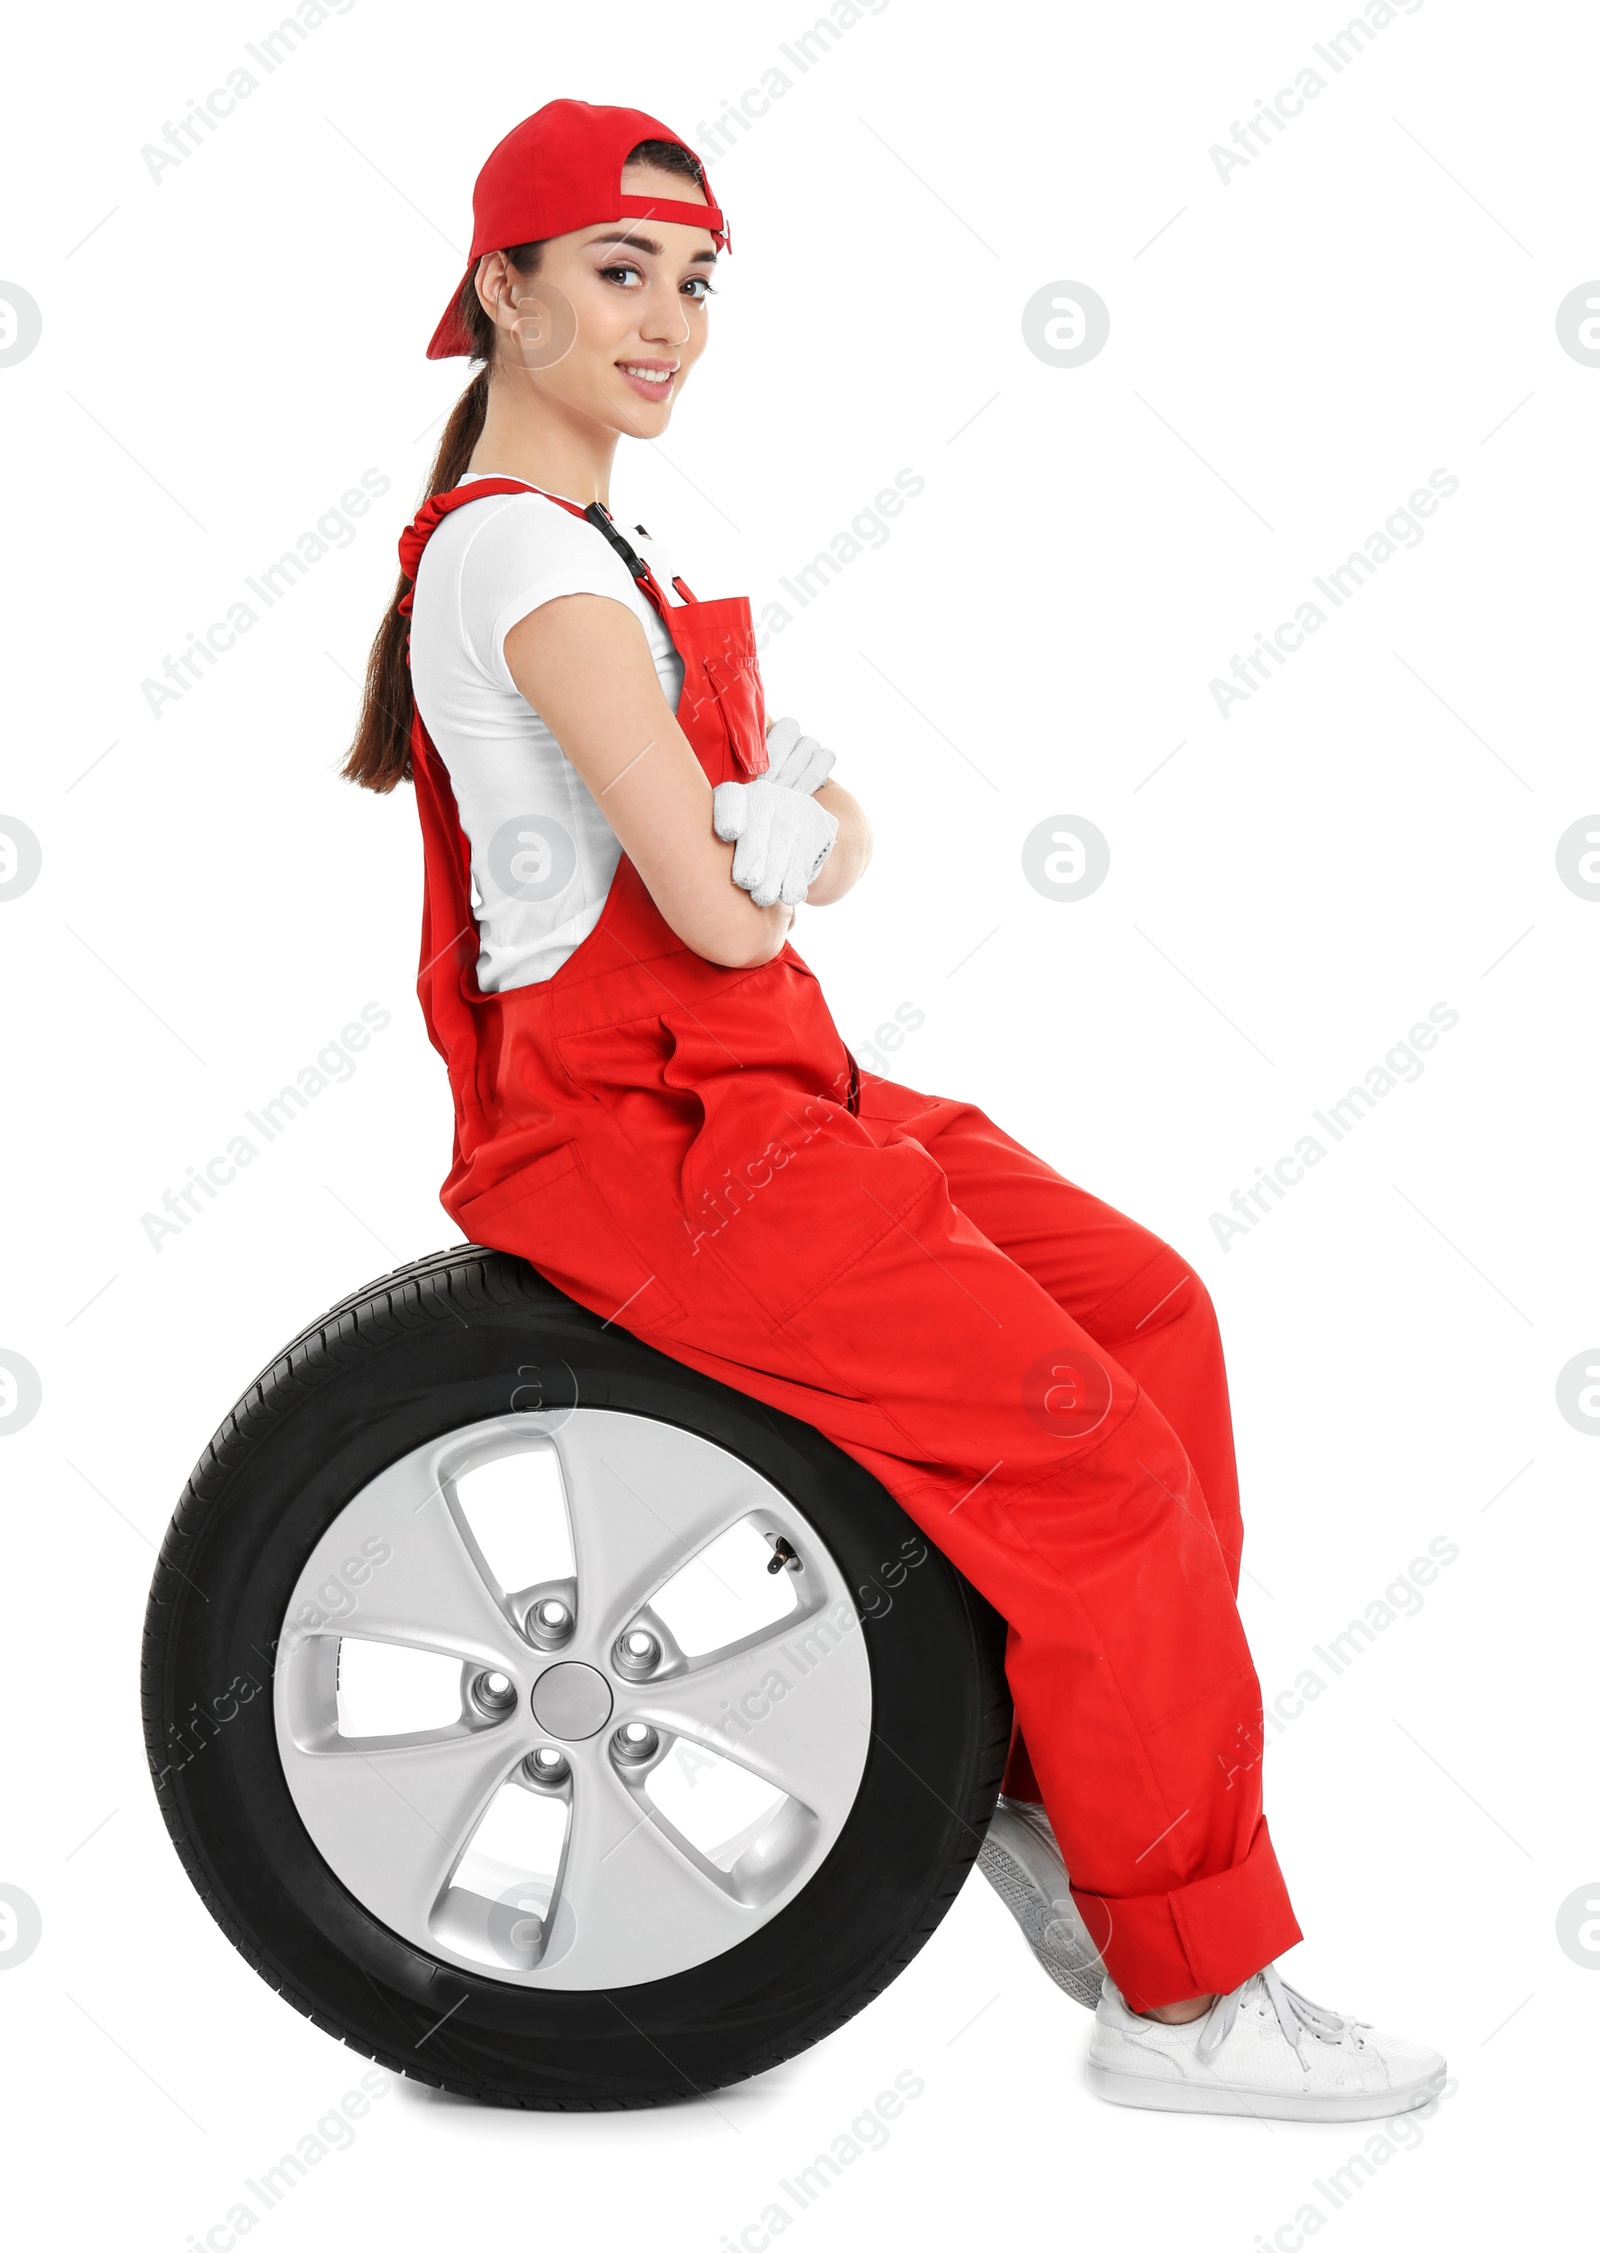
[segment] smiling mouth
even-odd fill
[[[616,363],[622,373],[631,380],[655,393],[665,396],[677,371],[676,364],[669,366],[659,366],[642,363]]]

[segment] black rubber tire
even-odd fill
[[[325,2030],[400,2074],[489,2103],[553,2109],[606,2109],[667,2103],[771,2068],[829,2034],[886,1987],[934,1931],[973,1863],[993,1810],[1011,1727],[1002,1620],[869,1474],[812,1428],[707,1379],[597,1320],[516,1259],[468,1245],[418,1262],[358,1292],[310,1326],[247,1390],[199,1460],[163,1543],[145,1620],[143,1695],[147,1746],[162,1812],[188,1874],[225,1934],[272,1986]],[[476,1976],[426,1955],[375,1920],[333,1876],[302,1825],[283,1776],[273,1722],[271,1655],[298,1575],[329,1522],[378,1471],[427,1440],[513,1408],[573,1401],[688,1427],[732,1451],[769,1478],[810,1519],[855,1588],[871,1667],[875,1727],[856,1802],[835,1846],[806,1889],[749,1940],[686,1973],[617,1991],[538,1992]],[[920,1546],[923,1559],[890,1586],[882,1569]]]

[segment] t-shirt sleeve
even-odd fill
[[[511,628],[537,608],[559,596],[584,593],[616,600],[638,612],[632,578],[626,566],[595,527],[540,496],[506,496],[498,507],[480,509],[484,522],[475,529],[462,558],[458,583],[462,639],[473,660],[490,681],[516,692],[504,655],[504,640]]]

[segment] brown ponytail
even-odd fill
[[[402,572],[369,654],[357,733],[340,773],[343,777],[381,794],[391,792],[398,782],[411,779],[410,734],[414,708],[407,651],[409,625],[395,607],[412,582]],[[475,270],[464,282],[458,304],[460,318],[472,340],[471,360],[481,363],[446,422],[422,500],[454,487],[465,473],[485,423],[497,335],[496,325],[477,295]],[[689,152],[677,143],[653,140],[637,144],[624,164],[647,164],[704,186],[704,175]],[[507,250],[505,254],[523,279],[537,273],[544,245],[537,240]]]
[[[395,607],[412,583],[402,572],[369,653],[357,732],[341,771],[342,776],[383,795],[411,776],[410,735],[414,707],[407,650],[409,623]],[[497,330],[477,294],[475,273],[464,282],[457,311],[472,339],[472,360],[481,363],[445,423],[422,500],[454,487],[465,473],[484,426]],[[526,278],[537,272],[543,245],[535,241],[506,251],[518,274]]]

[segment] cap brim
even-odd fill
[[[457,356],[470,356],[473,349],[472,339],[460,318],[458,308],[462,291],[476,270],[477,261],[473,260],[453,292],[446,310],[438,325],[428,346],[426,356],[434,360]]]

